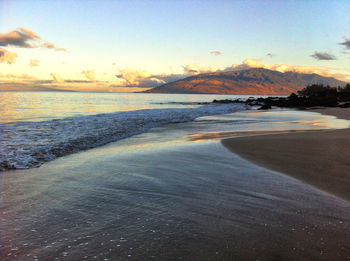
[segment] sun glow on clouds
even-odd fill
[[[144,1],[134,4],[129,1],[85,1],[47,1],[12,1],[0,1],[0,72],[4,75],[17,75],[17,78],[1,77],[0,85],[16,82],[23,78],[23,82],[36,86],[68,88],[72,90],[83,90],[86,85],[98,91],[110,86],[112,90],[121,90],[121,85],[127,90],[137,87],[151,87],[204,73],[233,71],[259,67],[284,72],[317,73],[326,76],[331,76],[350,81],[350,45],[349,24],[347,19],[348,1],[291,1],[287,5],[282,1],[224,1],[203,1],[202,5],[198,6],[198,1],[153,1],[151,5]],[[25,79],[24,75],[30,75],[37,79]],[[319,19],[324,16],[330,19]]]
[[[16,30],[8,31],[10,32],[0,34],[0,46],[10,46],[26,48],[37,48],[41,47],[50,49],[54,49],[58,51],[66,51],[66,49],[62,48],[58,48],[52,43],[45,41],[43,41],[41,37],[32,31],[28,29],[22,27],[18,27]]]
[[[43,48],[52,49],[58,51],[67,51],[63,48],[58,48],[52,43],[45,41],[43,41],[41,37],[32,31],[28,29],[19,26],[16,30],[13,30],[6,33],[0,33],[0,47],[5,47],[34,48]],[[0,63],[6,63],[10,64],[15,63],[17,57],[18,57],[17,53],[9,51],[3,48],[0,48]],[[30,67],[37,66],[38,62],[32,62],[36,60],[30,60]]]
[[[346,81],[346,75],[336,74],[325,68],[313,66],[303,66],[284,64],[266,64],[256,59],[245,59],[241,64],[236,64],[223,68],[216,66],[201,66],[196,63],[190,63],[182,67],[182,72],[176,74],[172,73],[154,74],[145,70],[134,70],[128,67],[118,70],[118,74],[113,79],[107,80],[102,79],[105,74],[98,75],[101,77],[96,77],[95,70],[88,70],[75,74],[77,78],[67,77],[61,77],[61,74],[53,72],[49,74],[50,78],[40,79],[36,77],[32,77],[27,74],[4,74],[0,75],[1,81],[10,83],[17,89],[24,84],[29,85],[25,88],[30,88],[30,86],[42,87],[56,89],[78,91],[95,91],[118,92],[140,91],[167,83],[182,79],[187,77],[204,73],[235,71],[253,68],[263,68],[277,71],[285,73],[289,71],[303,73],[314,73],[326,76],[333,76]],[[31,66],[38,66],[39,60],[30,60]],[[83,75],[88,80],[82,79]],[[16,87],[16,82],[21,83]]]
[[[265,64],[255,59],[245,59],[242,64],[234,64],[230,67],[228,67],[223,71],[238,70],[253,68],[263,68],[277,71],[282,72],[282,73],[292,71],[290,72],[295,72],[309,74],[315,73],[324,76],[336,77],[342,80],[346,80],[346,75],[336,74],[332,73],[329,69],[321,67],[313,66],[302,66],[298,65],[280,64]]]
[[[29,64],[30,67],[34,67],[39,66],[39,60],[36,60],[30,59]]]
[[[54,82],[59,83],[63,83],[64,81],[59,75],[55,73],[51,73],[50,75],[52,78]]]
[[[95,71],[93,70],[89,70],[81,72],[84,76],[92,82],[95,82]]]
[[[309,74],[315,73],[324,76],[336,77],[341,79],[346,80],[346,75],[336,74],[331,73],[327,68],[312,66],[304,66],[284,64],[265,64],[256,59],[246,59],[240,64],[232,64],[232,66],[220,69],[219,67],[213,65],[213,66],[202,67],[195,63],[190,63],[183,67],[183,72],[180,74],[153,74],[147,71],[137,70],[133,70],[129,68],[121,69],[119,70],[119,74],[115,76],[122,80],[121,85],[132,86],[154,87],[155,86],[174,81],[190,76],[205,73],[220,72],[235,71],[253,68],[263,68],[278,71],[283,73],[288,71]]]
[[[18,27],[16,30],[10,31],[6,33],[0,34],[0,46],[14,46],[26,48],[37,48],[38,46],[32,42],[39,41],[41,38],[39,36],[30,30],[22,27]]]
[[[36,80],[38,79],[32,76],[30,76],[26,74],[17,75],[9,74],[1,74],[0,72],[0,78],[14,79],[25,80]]]
[[[5,49],[1,48],[0,49],[0,62],[2,63],[6,62],[6,63],[10,64],[14,63],[17,56],[17,54],[13,52],[11,52]]]
[[[168,73],[156,74],[146,70],[135,70],[129,67],[119,68],[116,75],[115,62],[107,61],[114,66],[111,68],[103,67],[105,60],[97,60],[91,65],[84,65],[93,68],[97,68],[101,74],[96,74],[94,69],[81,71],[83,70],[71,65],[46,69],[45,65],[57,65],[60,57],[54,52],[47,51],[42,57],[39,53],[41,49],[60,51],[66,51],[66,49],[57,47],[52,43],[42,39],[38,34],[28,29],[19,26],[17,29],[4,33],[0,33],[0,62],[4,67],[11,68],[7,72],[2,74],[1,80],[10,82],[15,80],[18,81],[22,80],[37,85],[70,88],[73,90],[93,89],[98,91],[104,88],[104,90],[115,91],[119,87],[125,86],[129,88],[138,87],[142,87],[149,88],[182,79],[186,77],[206,73],[234,71],[252,68],[263,68],[282,72],[315,73],[324,76],[328,76],[335,77],[341,80],[349,81],[349,75],[345,74],[333,73],[334,70],[324,67],[283,64],[266,64],[257,59],[245,59],[243,62],[226,67],[220,67],[215,65],[203,66],[192,62],[182,66],[178,65],[179,70],[175,73],[171,70]],[[325,52],[315,52],[311,56],[319,61],[324,60],[339,60],[335,56]],[[31,73],[36,76],[31,78],[25,73],[23,68],[28,69],[28,65],[32,68],[41,65],[38,69],[31,69]],[[344,41],[338,44],[342,45],[346,49],[350,49],[350,42],[349,38],[344,37]],[[80,59],[74,58],[78,65],[84,64],[81,59],[87,57],[91,60],[90,56],[81,56]],[[35,48],[38,56],[34,57],[39,59],[29,59],[33,56],[29,54]],[[220,51],[211,51],[210,54],[217,56],[223,55]],[[7,49],[13,47],[17,48],[18,54]],[[27,57],[26,61],[21,57],[25,56],[25,52],[18,49],[25,49],[27,53]],[[75,68],[76,71],[69,74],[67,68]],[[267,56],[270,58],[276,56],[268,52]],[[20,68],[17,77],[15,73],[16,68]],[[43,77],[37,77],[40,72]],[[341,71],[346,72],[346,68]]]
[[[165,81],[156,77],[156,75],[154,75],[147,71],[141,70],[133,70],[127,67],[128,68],[123,69],[119,69],[119,74],[115,76],[123,81],[122,82],[121,85],[128,86],[142,86],[153,87],[153,86],[165,83]]]
[[[197,75],[197,74],[213,72],[219,71],[219,69],[218,67],[214,65],[206,67],[201,67],[197,64],[195,63],[191,63],[184,66],[183,67],[185,76],[186,75]]]

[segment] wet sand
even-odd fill
[[[20,260],[236,260],[346,260],[350,255],[350,214],[348,202],[324,194],[298,181],[251,164],[230,152],[218,142],[161,148],[156,150],[123,153],[123,148],[114,146],[72,155],[46,164],[37,169],[3,173],[1,244],[0,259],[5,261]]]
[[[322,114],[335,116],[338,118],[343,119],[350,120],[350,108],[339,108],[335,107],[337,108],[324,108],[308,110],[308,111],[321,113]]]
[[[263,135],[251,137],[242,137],[230,139],[226,139],[222,141],[223,145],[239,155],[257,164],[289,175],[349,201],[350,199],[350,129],[343,129],[339,130],[315,131],[310,132],[294,133],[271,135]],[[336,117],[350,120],[350,108],[328,108],[324,109],[311,110],[314,112],[336,116]]]
[[[347,260],[350,256],[350,217],[349,202],[332,196],[288,176],[252,164],[227,150],[218,140],[198,140],[190,142],[190,137],[183,132],[190,134],[211,124],[210,132],[221,125],[206,119],[202,121],[163,126],[142,134],[102,147],[56,159],[36,169],[3,172],[0,176],[1,191],[0,220],[0,261],[53,260],[246,260]],[[241,117],[247,119],[251,113],[247,113]],[[254,117],[263,117],[264,114],[257,113]]]

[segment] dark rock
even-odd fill
[[[350,103],[349,102],[344,104],[339,105],[339,107],[344,108],[349,108],[350,107]]]
[[[271,105],[265,105],[267,104],[263,105],[259,108],[257,109],[260,110],[267,110],[272,108]]]

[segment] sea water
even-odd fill
[[[11,169],[20,169],[37,167],[46,162],[62,156],[103,145],[145,132],[152,128],[167,124],[193,121],[199,117],[231,113],[245,110],[246,106],[242,104],[212,104],[213,99],[234,99],[239,98],[244,99],[249,96],[221,95],[162,94],[120,93],[86,93],[64,92],[0,92],[0,171]],[[224,128],[238,129],[246,120],[251,123],[251,119],[233,119],[232,116],[227,116],[232,118],[225,121],[221,118],[218,123],[210,126],[219,126],[220,131]],[[279,118],[272,114],[270,118]],[[269,122],[268,117],[264,121]]]
[[[226,113],[242,110],[244,106],[235,104],[223,105],[203,105],[203,103],[210,102],[219,96],[211,95],[163,95],[124,93],[83,93],[61,92],[1,92],[0,97],[0,170],[36,167],[59,156],[63,156],[72,153],[96,147],[144,132],[154,127],[166,124],[190,121],[202,116]],[[219,98],[235,98],[233,95]]]
[[[239,105],[223,105],[197,104],[228,96],[77,93],[1,93],[2,113],[1,152],[3,157],[17,168],[27,169],[0,172],[0,260],[244,260],[345,260],[350,256],[349,241],[350,221],[349,203],[322,192],[294,179],[254,165],[232,153],[220,144],[219,138],[269,131],[308,130],[347,127],[349,122],[314,113],[279,109],[268,111],[247,110]],[[49,162],[45,155],[52,155],[57,159]],[[29,168],[43,163],[40,168]]]

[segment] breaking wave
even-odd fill
[[[0,171],[38,167],[46,162],[62,156],[114,142],[146,131],[154,127],[166,124],[191,121],[198,117],[209,115],[222,114],[245,109],[243,105],[237,104],[226,104],[224,105],[211,105],[194,108],[179,108],[157,109],[141,110],[84,116],[80,116],[37,122],[21,122],[0,124]]]

